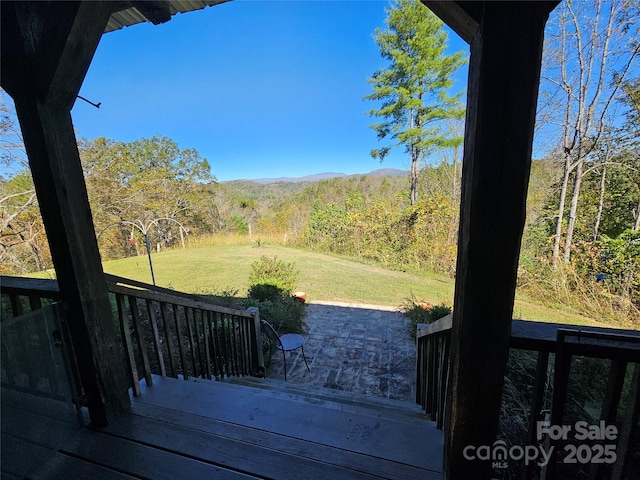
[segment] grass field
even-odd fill
[[[225,290],[238,290],[239,295],[246,295],[251,264],[262,256],[275,257],[286,262],[294,262],[299,273],[299,289],[306,292],[308,301],[332,301],[394,306],[398,306],[413,294],[417,298],[435,304],[445,303],[449,305],[453,303],[454,279],[432,274],[403,272],[366,264],[335,256],[275,245],[264,245],[259,247],[255,245],[225,245],[184,250],[180,249],[157,253],[152,256],[157,285],[192,293],[219,293]],[[514,311],[515,318],[585,325],[598,325],[594,320],[562,307],[540,305],[518,294]],[[147,257],[140,256],[103,263],[105,272],[150,283],[151,279]]]

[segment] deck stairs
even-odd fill
[[[29,449],[30,438],[36,437],[39,443],[33,447],[41,456],[43,449],[50,451],[45,461],[20,468],[20,461],[9,462],[14,471],[3,471],[3,478],[47,479],[52,478],[107,478],[192,479],[196,478],[302,480],[380,479],[427,480],[441,479],[443,436],[417,407],[410,403],[321,388],[311,388],[273,379],[236,378],[220,382],[197,379],[188,381],[155,376],[151,387],[143,387],[141,395],[133,399],[131,409],[106,428],[99,431],[82,428],[68,434],[62,446],[59,438],[48,446],[41,439],[56,436],[38,434],[38,428],[57,427],[41,412],[28,424],[33,426],[18,432],[4,432],[3,440],[18,438],[20,449]],[[13,448],[11,455],[30,454]],[[9,410],[15,414],[17,406]],[[6,425],[18,423],[2,421]]]

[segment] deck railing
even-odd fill
[[[566,408],[572,361],[576,357],[597,358],[609,361],[607,383],[600,408],[600,418],[607,425],[614,425],[618,434],[616,440],[616,455],[618,460],[614,465],[594,464],[590,467],[590,478],[623,478],[633,428],[637,428],[640,412],[640,331],[621,330],[608,328],[586,327],[517,320],[513,320],[510,343],[511,350],[523,350],[535,352],[536,364],[530,396],[531,405],[527,421],[528,427],[526,434],[527,445],[538,445],[538,422],[547,422],[551,426],[562,426],[566,418]],[[447,422],[447,393],[450,374],[450,350],[452,319],[450,315],[431,324],[420,326],[417,333],[417,360],[416,401],[438,426],[442,430]],[[533,478],[538,467],[534,461],[524,469],[522,478]],[[544,474],[549,479],[553,479],[556,466],[554,457]],[[626,404],[622,407],[622,393],[626,380],[628,393]],[[544,411],[545,398],[551,400],[550,410]],[[558,452],[557,444],[554,453]]]
[[[435,421],[438,429],[443,429],[444,422],[446,395],[449,377],[449,357],[452,315],[450,314],[431,324],[420,326],[417,333],[417,366],[416,389],[416,402],[422,406],[426,413],[431,415],[431,419]]]
[[[259,312],[255,309],[243,310],[215,304],[204,297],[187,294],[105,274],[105,280],[112,299],[112,306],[121,336],[130,384],[134,395],[140,395],[140,379],[144,378],[148,386],[152,384],[152,374],[186,379],[199,376],[207,379],[251,375],[260,367],[264,367]],[[12,277],[0,277],[4,311],[2,317],[13,317],[60,298],[57,282],[53,280],[41,280]]]

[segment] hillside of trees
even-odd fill
[[[441,141],[438,155],[425,156],[414,148],[408,150],[417,160],[410,177],[353,176],[313,182],[260,184],[246,181],[217,183],[212,166],[195,149],[183,148],[167,137],[142,138],[129,143],[105,138],[78,141],[97,238],[103,261],[142,254],[147,240],[153,250],[179,247],[230,234],[243,235],[249,241],[280,241],[292,246],[339,254],[403,270],[426,270],[455,276],[462,154],[459,139],[463,124],[457,112],[445,120],[447,134],[458,135]],[[526,226],[522,244],[518,287],[541,301],[572,308],[587,315],[629,326],[640,327],[640,80],[636,66],[640,50],[637,40],[639,14],[627,1],[603,0],[596,2],[562,2],[549,21],[539,103],[537,140],[540,159],[533,162],[529,187]],[[6,93],[0,92],[0,158],[3,175],[0,179],[0,274],[22,274],[53,267],[15,114]],[[414,131],[419,105],[409,112]],[[386,72],[374,74],[375,82],[383,82]],[[420,140],[422,150],[436,148]],[[410,135],[396,141],[412,141]]]
[[[144,254],[144,228],[153,249],[181,248],[183,242],[239,234],[252,241],[285,242],[292,246],[345,255],[401,270],[427,270],[454,276],[456,260],[460,173],[451,162],[424,166],[420,172],[418,203],[410,206],[407,177],[382,177],[362,176],[324,180],[317,182],[260,184],[244,182],[217,183],[208,173],[206,162],[194,150],[182,150],[168,138],[153,137],[126,144],[104,139],[80,142],[80,146],[100,250],[104,260]],[[596,171],[585,180],[580,203],[585,205],[575,237],[571,264],[554,267],[551,256],[553,235],[553,207],[557,199],[557,185],[562,169],[553,158],[533,162],[528,201],[528,222],[523,240],[519,286],[543,301],[562,304],[595,317],[625,323],[637,318],[640,301],[640,251],[634,206],[640,201],[640,178],[630,176],[623,167],[612,166],[607,177],[598,237],[594,243],[592,236],[597,219],[600,176]],[[3,214],[1,269],[3,274],[21,274],[53,267],[29,174],[23,171],[1,182]],[[151,166],[143,158],[154,158]]]

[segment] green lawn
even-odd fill
[[[434,304],[453,304],[454,280],[443,276],[402,272],[356,262],[340,257],[280,246],[227,245],[205,248],[168,251],[152,255],[157,285],[193,293],[218,293],[226,289],[237,289],[240,295],[245,295],[252,263],[263,255],[294,263],[299,271],[299,289],[305,291],[309,301],[335,301],[397,306],[414,294],[416,298],[426,300]],[[541,305],[518,294],[514,311],[515,318],[586,325],[597,325],[596,321],[562,307],[555,308]],[[104,263],[104,269],[108,273],[151,283],[148,261],[146,255]]]

